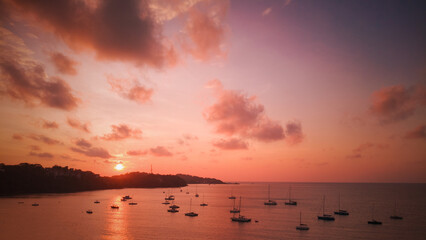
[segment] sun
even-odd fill
[[[119,171],[123,170],[124,169],[124,165],[120,163],[116,165],[115,165],[114,169],[118,170]]]

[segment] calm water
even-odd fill
[[[233,185],[197,185],[199,198],[194,197],[196,186],[183,187],[181,192],[177,189],[131,189],[109,190],[64,194],[45,194],[11,198],[0,198],[0,239],[176,239],[426,239],[426,184],[348,184],[292,183],[292,198],[298,202],[298,206],[285,206],[284,202],[288,197],[289,183],[270,183],[271,198],[278,201],[278,206],[264,206],[263,202],[268,198],[268,183]],[[227,199],[232,191],[235,196],[242,196],[242,215],[253,218],[251,223],[241,223],[231,222],[229,211],[234,201]],[[325,210],[330,213],[338,208],[338,198],[340,192],[341,198],[341,208],[350,211],[350,216],[336,216],[335,222],[326,222],[317,220],[316,216],[322,213],[322,196],[326,196]],[[176,196],[175,204],[180,205],[180,213],[167,213],[168,205],[163,205],[165,195],[163,191],[172,193]],[[307,223],[311,229],[306,232],[295,231],[295,227],[299,224],[299,211],[302,211],[302,222]],[[130,194],[138,205],[129,207],[128,202],[121,202],[119,197]],[[185,217],[184,213],[189,211],[190,198],[193,199],[192,210],[200,214],[197,218]],[[368,225],[367,221],[371,219],[373,202],[375,206],[374,217],[384,225]],[[396,200],[397,212],[405,218],[402,220],[392,220],[388,217],[393,213]],[[109,208],[113,204],[119,205],[120,209],[116,210]],[[207,207],[198,206],[203,200],[203,194]],[[92,215],[86,214],[88,209],[94,210]],[[35,202],[39,203],[38,208],[30,205]],[[94,200],[99,200],[101,204],[94,204]]]

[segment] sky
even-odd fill
[[[0,0],[0,162],[5,164],[38,163],[45,167],[57,165],[91,171],[106,176],[138,171],[166,174],[182,173],[233,181],[350,182],[426,182],[426,18],[424,1],[311,1],[299,0],[265,1],[228,1],[184,0],[180,1],[110,0],[64,0],[58,1]],[[125,167],[120,171],[114,168],[118,163]]]

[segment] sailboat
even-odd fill
[[[195,197],[199,197],[199,195],[197,191],[197,184],[196,187],[196,192]]]
[[[340,192],[339,195],[339,209],[338,211],[334,211],[334,214],[339,215],[345,215],[345,216],[349,215],[349,212],[345,211],[347,210],[342,210],[340,207]]]
[[[236,199],[236,198],[233,194],[233,188],[231,188],[231,196],[227,198],[230,199]]]
[[[296,230],[309,230],[309,226],[308,228],[307,224],[302,224],[301,219],[301,211],[300,213],[300,219],[299,226],[296,226]]]
[[[335,219],[332,215],[328,214],[325,214],[325,196],[323,196],[323,215],[319,216],[318,217],[319,220],[332,221],[336,220]]]
[[[194,212],[191,211],[192,201],[192,197],[190,200],[190,209],[188,213],[185,213],[185,217],[186,216],[194,217],[199,215],[198,214]]]
[[[269,206],[273,205],[277,205],[277,202],[270,199],[270,185],[268,185],[268,201],[263,203],[265,204],[263,205],[269,205]]]
[[[200,204],[200,206],[208,206],[208,204],[204,202],[204,193],[203,195],[203,203]]]
[[[402,220],[403,218],[403,217],[396,214],[396,205],[397,205],[395,200],[395,204],[394,211],[393,215],[390,216],[391,219]]]
[[[234,200],[233,203],[233,207],[230,211],[230,213],[238,213],[241,211],[239,209],[235,207],[235,198],[232,200]]]
[[[379,225],[383,224],[382,223],[381,221],[378,221],[374,219],[374,205],[373,203],[372,210],[372,220],[368,221],[368,224]]]
[[[289,200],[285,202],[285,205],[291,205],[296,206],[297,204],[297,202],[292,200],[291,199],[291,185],[289,188]]]
[[[231,220],[237,222],[251,222],[251,218],[243,217],[245,216],[240,215],[241,207],[241,196],[240,199],[240,203],[239,208],[238,217],[235,217],[235,213],[233,217],[231,217]]]

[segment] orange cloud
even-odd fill
[[[13,139],[18,140],[23,140],[23,136],[19,134],[13,134],[12,137]]]
[[[34,156],[42,158],[52,158],[55,157],[51,154],[46,152],[40,153],[30,152],[29,154],[30,156]]]
[[[407,139],[426,139],[426,125],[424,124],[423,124],[410,131],[406,133],[404,137]]]
[[[108,83],[110,84],[112,91],[113,91],[117,93],[124,98],[134,101],[141,104],[145,103],[150,100],[153,93],[153,89],[146,88],[142,86],[136,81],[135,80],[133,84],[129,84],[129,81],[121,79],[111,78],[113,77],[108,77]]]
[[[130,150],[132,151],[128,151],[126,154],[130,156],[140,156],[145,155],[149,152],[145,151],[139,150]]]
[[[78,63],[61,53],[57,52],[55,53],[51,53],[50,58],[51,56],[51,60],[56,68],[57,71],[63,74],[74,75],[78,74],[77,73],[76,66]]]
[[[61,142],[55,139],[53,139],[43,135],[39,135],[33,134],[31,135],[29,135],[28,138],[29,138],[36,141],[42,142],[49,145],[62,144]]]
[[[89,123],[82,123],[77,119],[68,117],[67,120],[68,125],[79,130],[83,131],[87,133],[90,133],[89,127]]]
[[[89,148],[93,145],[91,143],[84,139],[78,139],[75,143],[77,146],[85,148]]]
[[[111,126],[112,130],[112,133],[108,134],[106,134],[102,137],[100,138],[102,139],[110,141],[122,140],[128,138],[141,138],[142,131],[139,129],[132,129],[128,126],[124,124],[119,124],[121,125],[113,125]]]
[[[150,153],[155,156],[161,157],[172,156],[173,154],[164,147],[162,146],[158,146],[154,148],[152,148],[150,149]]]
[[[213,143],[214,146],[224,150],[235,150],[248,149],[248,144],[244,141],[240,139],[235,138],[231,138],[231,139],[224,140],[226,139],[221,139]]]
[[[393,85],[395,86],[386,87],[374,92],[372,95],[372,102],[370,108],[370,112],[375,115],[380,119],[382,123],[388,123],[400,121],[405,119],[413,115],[417,107],[422,106],[426,106],[426,90],[425,86],[420,85],[408,88],[401,85]]]
[[[42,121],[43,121],[42,127],[46,129],[55,129],[59,127],[59,126],[56,122],[52,121],[48,121],[43,119]]]
[[[99,59],[120,60],[132,61],[138,64],[147,64],[153,66],[161,66],[163,62],[164,52],[160,31],[160,27],[154,20],[152,13],[148,7],[147,1],[141,1],[135,0],[123,1],[107,0],[94,2],[92,1],[76,1],[72,0],[54,1],[42,0],[38,1],[12,0],[13,3],[24,16],[36,18],[34,23],[42,26],[47,30],[52,32],[72,48],[77,50],[84,49],[89,49],[93,50]]]
[[[303,133],[301,124],[299,121],[295,121],[293,122],[288,122],[286,125],[286,130],[285,135],[286,133],[286,142],[292,145],[297,144],[303,141],[304,137],[305,137]]]

